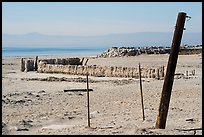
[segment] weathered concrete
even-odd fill
[[[42,73],[60,73],[74,75],[84,75],[89,74],[90,76],[103,77],[118,77],[135,78],[139,78],[139,70],[138,68],[130,67],[131,68],[126,67],[122,67],[104,66],[98,66],[94,65],[92,66],[74,65],[57,65],[47,64],[42,61],[41,61],[38,66],[38,68],[37,72]],[[144,78],[156,78],[158,79],[164,76],[164,71],[163,67],[160,67],[155,69],[151,68],[141,68],[141,76]]]
[[[131,67],[103,66],[98,66],[94,65],[90,66],[86,65],[82,65],[83,61],[83,58],[82,61],[78,58],[58,58],[56,59],[41,59],[36,63],[34,63],[35,61],[31,59],[22,59],[21,62],[21,71],[26,71],[24,72],[30,71],[34,71],[35,69],[35,65],[33,64],[37,64],[37,72],[42,73],[60,73],[72,75],[84,75],[89,74],[90,76],[103,77],[118,77],[135,78],[139,78],[139,69],[136,67]],[[157,68],[141,68],[141,77],[144,78],[154,78],[159,79],[164,76],[164,66]]]
[[[82,61],[78,58],[64,58],[60,59],[62,58],[50,59],[41,59],[39,60],[37,56],[36,59],[28,59],[22,58],[21,61],[21,69],[20,69],[22,72],[33,71],[37,70],[38,66],[38,64],[45,64],[60,65],[82,65]]]
[[[43,59],[39,60],[39,62],[42,61],[47,63],[48,64],[54,64],[61,65],[59,64],[64,65],[82,65],[82,60],[81,62],[80,58],[57,58],[55,59]]]
[[[32,71],[34,71],[34,60],[30,59],[26,59],[28,60],[25,60],[25,72]]]

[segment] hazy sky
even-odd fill
[[[185,26],[188,32],[202,32],[202,2],[83,2],[38,2],[2,2],[2,25],[3,33],[14,34],[23,34],[33,32],[37,32],[45,34],[56,35],[75,35],[79,36],[96,35],[102,35],[120,33],[145,32],[172,32],[174,29],[178,13],[178,12],[183,11],[188,15],[192,17],[190,21],[186,22]]]

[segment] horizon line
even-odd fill
[[[79,36],[83,37],[84,36],[84,37],[95,36],[101,36],[114,35],[123,34],[127,34],[142,33],[173,33],[173,31],[168,31],[164,32],[158,31],[142,31],[138,32],[131,32],[117,33],[110,33],[98,35],[88,35],[90,34],[86,35],[69,35],[64,34],[66,35],[56,34],[48,34],[39,32],[35,32],[21,33],[15,34],[2,32],[3,35],[22,35],[37,34],[41,35],[54,36]],[[200,32],[187,32],[190,33],[202,33],[202,31]]]

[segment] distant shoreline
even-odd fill
[[[86,55],[85,56],[89,55],[94,56],[92,55],[96,56],[96,55],[101,53],[107,49],[105,48],[97,47],[93,48],[89,48],[85,47],[81,48],[77,47],[75,48],[59,47],[55,48],[45,47],[39,47],[41,48],[35,47],[3,47],[2,50],[2,56],[5,57],[18,57],[37,56],[68,56],[66,55],[70,56],[77,55],[82,56]]]
[[[170,47],[152,46],[150,47],[113,47],[107,50],[101,54],[96,57],[104,57],[102,58],[110,57],[114,57],[131,56],[138,56],[142,54],[170,54],[171,49]],[[201,54],[202,52],[202,45],[190,46],[185,45],[180,47],[179,55],[186,55],[197,54]]]
[[[105,57],[113,57],[132,56],[137,56],[141,54],[169,54],[170,52],[170,47],[152,46],[148,47],[113,47],[109,48],[105,47],[75,47],[70,48],[66,47],[56,47],[58,48],[50,47],[23,47],[2,47],[2,57],[26,57],[45,56],[86,56]],[[179,54],[181,55],[198,54],[202,53],[202,45],[195,45],[193,46],[182,46],[181,45]]]

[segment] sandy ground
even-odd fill
[[[141,97],[139,83],[139,79],[127,78],[89,77],[89,88],[94,90],[89,92],[90,102],[90,128],[88,127],[87,112],[87,92],[64,92],[65,89],[72,89],[81,88],[86,89],[86,80],[76,81],[46,81],[38,80],[51,77],[60,78],[85,79],[85,76],[58,74],[46,74],[34,72],[20,72],[20,57],[6,57],[2,59],[2,134],[14,134],[18,135],[22,134],[31,135],[49,134],[54,135],[68,135],[72,134],[85,135],[89,134],[98,135],[186,135],[202,135],[202,55],[179,55],[177,66],[176,73],[182,73],[186,76],[186,71],[190,71],[195,69],[195,76],[187,76],[174,79],[173,87],[166,125],[166,129],[156,129],[155,127],[163,84],[164,80],[148,79],[142,79],[144,104],[144,108],[145,120],[143,121],[141,102]],[[90,58],[87,65],[126,66],[133,66],[137,67],[140,61],[142,67],[153,67],[167,65],[169,55],[143,55],[135,57],[99,58]],[[46,58],[38,56],[40,58]]]

